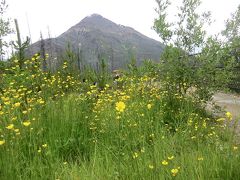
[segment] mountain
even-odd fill
[[[55,38],[46,39],[35,43],[30,46],[28,50],[28,54],[31,52],[40,52],[41,47],[44,47],[46,53],[50,55],[48,65],[52,67],[56,67],[59,63],[59,59],[62,59],[66,53],[67,46],[69,46],[79,59],[79,63],[76,63],[76,65],[81,66],[86,63],[90,64],[95,67],[99,64],[99,59],[104,58],[112,69],[122,68],[126,67],[126,64],[130,62],[131,57],[133,56],[137,59],[137,64],[141,64],[145,59],[151,59],[155,61],[159,61],[160,55],[164,48],[163,44],[157,41],[147,37],[130,27],[119,25],[97,14],[93,14],[93,15],[85,17],[84,19],[74,26],[59,36]]]

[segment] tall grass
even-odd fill
[[[133,73],[125,74],[112,84],[101,84],[101,88],[95,85],[83,83],[68,73],[47,74],[38,69],[37,73],[32,71],[32,63],[36,62],[37,56],[30,62],[31,66],[23,71],[15,71],[4,75],[3,84],[4,89],[0,99],[1,107],[0,172],[0,179],[124,179],[238,179],[240,175],[239,167],[240,161],[238,143],[230,128],[221,122],[232,120],[229,115],[220,119],[215,119],[207,115],[196,100],[189,96],[183,96],[179,94],[170,94],[159,87],[156,74],[148,72],[138,73],[136,77]],[[67,67],[66,62],[63,66],[63,70]]]

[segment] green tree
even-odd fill
[[[40,32],[40,53],[43,61],[42,64],[42,68],[45,73],[47,70],[47,59],[45,47],[45,42],[42,35],[42,32]]]
[[[6,4],[6,0],[0,0],[0,60],[3,60],[4,58],[5,52],[4,48],[9,46],[8,45],[8,44],[3,38],[12,32],[12,30],[10,26],[10,19],[4,17],[4,13],[5,13],[8,7],[7,2]]]
[[[222,32],[222,34],[226,39],[226,46],[229,47],[232,53],[235,57],[238,62],[240,62],[240,4],[235,12],[231,14],[231,18],[227,19],[226,23],[225,24],[226,27],[225,28]]]
[[[23,42],[22,42],[19,28],[17,19],[14,19],[17,35],[17,40],[16,42],[12,42],[12,43],[14,47],[17,51],[16,56],[17,54],[17,59],[19,62],[20,69],[22,69],[24,65],[25,57],[26,59],[25,55],[25,51],[29,45],[30,43],[30,38],[28,37],[25,38],[27,39]]]
[[[230,18],[225,22],[225,28],[222,32],[222,34],[225,38],[225,49],[227,49],[229,54],[230,54],[234,57],[235,63],[235,67],[233,72],[234,74],[234,76],[230,84],[229,83],[230,88],[235,90],[240,91],[240,4],[237,9],[234,13],[232,13]]]
[[[229,44],[233,47],[235,48],[240,46],[240,4],[237,9],[234,13],[231,14],[231,18],[227,19],[226,23],[225,21],[225,26],[226,26],[224,30],[222,31],[222,35],[226,38],[227,42],[227,44]]]
[[[160,66],[160,77],[163,83],[164,88],[171,94],[178,93],[182,95],[185,95],[190,87],[198,90],[193,94],[200,100],[208,101],[214,90],[220,88],[219,84],[224,85],[227,77],[224,75],[224,81],[216,82],[216,79],[221,80],[220,76],[222,77],[224,70],[228,71],[227,66],[220,66],[223,68],[219,71],[218,67],[222,60],[221,45],[214,37],[207,38],[205,28],[211,24],[211,12],[204,12],[200,13],[199,8],[201,4],[201,0],[183,0],[182,5],[178,9],[175,22],[169,22],[167,14],[169,7],[171,4],[169,0],[156,0],[158,7],[156,10],[158,17],[154,22],[154,28],[161,38],[166,47],[161,57]],[[219,54],[218,58],[209,60],[214,54]],[[232,59],[226,59],[224,63],[228,62]],[[210,51],[213,47],[215,51]]]
[[[77,62],[78,58],[77,53],[76,54],[74,48],[70,42],[68,42],[68,43],[65,50],[63,57],[64,62],[65,61],[68,61],[69,65],[68,69],[69,71],[69,73],[74,73],[79,74],[79,71],[77,66]]]

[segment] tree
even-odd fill
[[[229,46],[234,54],[237,61],[240,62],[240,4],[237,9],[234,13],[231,14],[231,18],[227,19],[227,20],[225,23],[225,30],[222,31],[222,35],[226,38],[226,45]]]
[[[202,2],[199,0],[183,0],[182,6],[179,7],[180,12],[177,13],[177,22],[173,23],[167,21],[167,9],[171,4],[169,0],[156,0],[159,9],[156,10],[159,15],[159,19],[155,19],[154,28],[159,35],[164,41],[165,46],[171,44],[183,50],[184,53],[190,54],[194,53],[203,44],[206,33],[203,29],[204,25],[211,23],[210,16],[210,12],[205,12],[201,14],[198,13],[198,8]]]
[[[160,77],[167,91],[172,94],[178,93],[181,95],[186,95],[188,89],[193,87],[198,90],[193,94],[200,100],[208,101],[211,96],[214,89],[220,88],[219,84],[224,85],[227,77],[224,76],[224,81],[216,82],[216,79],[222,79],[218,76],[222,76],[226,66],[219,72],[218,65],[222,61],[220,52],[221,44],[213,37],[208,38],[204,29],[211,24],[211,13],[207,12],[199,13],[199,7],[201,4],[201,0],[183,0],[182,5],[178,9],[175,22],[169,22],[167,14],[168,13],[168,9],[171,4],[170,0],[156,0],[158,7],[156,10],[158,17],[154,22],[154,28],[165,44],[165,49],[161,57],[160,66]],[[219,54],[219,58],[209,60],[214,54]],[[213,47],[216,51],[210,51]],[[229,58],[224,62],[230,62]],[[212,78],[205,78],[210,77]]]
[[[6,18],[4,18],[4,14],[6,11],[8,7],[7,3],[6,5],[6,0],[0,0],[0,60],[3,60],[4,58],[5,52],[4,48],[7,47],[8,47],[8,43],[6,41],[5,42],[3,38],[12,32],[12,29],[10,27],[10,19]]]
[[[18,59],[20,69],[22,69],[24,65],[25,57],[25,51],[28,46],[29,46],[30,42],[30,38],[28,37],[25,38],[27,39],[23,42],[22,42],[19,28],[17,19],[14,19],[17,35],[17,40],[16,42],[12,42],[12,43],[14,47],[17,51],[17,61]]]
[[[233,73],[234,73],[234,77],[230,83],[229,84],[230,88],[235,90],[240,91],[240,4],[237,9],[234,13],[232,13],[230,18],[225,22],[225,28],[222,32],[222,34],[225,38],[225,48],[228,49],[228,53],[234,56],[235,63],[235,67]]]
[[[47,70],[47,60],[45,59],[47,59],[45,47],[45,42],[42,35],[42,32],[40,32],[40,53],[43,60],[42,67],[44,72],[48,71]]]
[[[231,14],[231,18],[227,19],[227,21],[225,22],[226,28],[225,26],[225,30],[222,31],[222,35],[225,36],[228,41],[232,42],[236,42],[240,37],[240,4],[237,9],[234,13]]]

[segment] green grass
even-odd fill
[[[230,128],[210,117],[205,112],[193,98],[181,96],[177,93],[172,95],[158,87],[149,84],[151,78],[146,76],[136,78],[131,75],[121,78],[116,85],[106,86],[101,90],[87,83],[83,84],[71,77],[52,77],[40,73],[39,78],[41,93],[28,85],[30,80],[37,83],[26,74],[26,80],[17,81],[19,77],[8,75],[8,80],[4,87],[6,90],[1,95],[1,113],[0,118],[1,126],[0,130],[1,136],[0,141],[5,141],[0,147],[0,179],[6,180],[17,179],[25,180],[30,179],[97,179],[181,179],[238,179],[240,175],[239,167],[240,163],[240,154],[235,136]],[[122,102],[125,106],[121,112],[116,108],[117,102]],[[22,122],[31,122],[27,127]],[[21,102],[21,106],[16,105],[15,102]],[[224,120],[230,120],[226,116]],[[16,91],[20,87],[21,91]],[[14,127],[10,128],[12,123]]]

